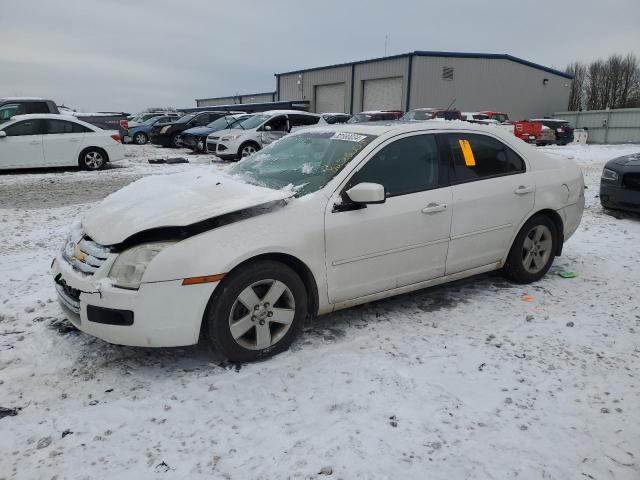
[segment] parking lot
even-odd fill
[[[543,147],[549,155],[575,159],[584,170],[587,207],[580,227],[546,277],[531,285],[518,286],[493,273],[323,316],[308,326],[291,350],[264,362],[245,365],[227,364],[203,344],[189,348],[151,349],[114,346],[77,331],[61,313],[48,269],[73,220],[106,195],[139,178],[196,169],[225,169],[230,164],[174,149],[169,156],[186,158],[190,163],[151,165],[147,159],[167,157],[166,148],[126,145],[126,160],[97,173],[63,170],[0,174],[0,257],[0,406],[14,411],[2,420],[0,478],[133,478],[153,474],[160,478],[324,478],[330,471],[334,478],[451,478],[550,478],[637,479],[640,475],[640,444],[638,371],[640,366],[640,305],[638,301],[640,216],[603,211],[597,196],[602,166],[611,158],[640,151],[637,145]],[[561,272],[576,272],[576,278],[562,278]]]

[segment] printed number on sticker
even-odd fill
[[[343,132],[337,132],[330,138],[333,140],[341,140],[355,142],[359,142],[365,139],[367,135],[362,135],[353,133]]]
[[[459,144],[463,154],[465,165],[468,167],[472,167],[476,166],[476,163],[474,155],[470,145],[469,141],[464,139],[460,139]]]

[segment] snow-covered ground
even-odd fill
[[[487,275],[354,308],[317,319],[290,351],[264,362],[240,366],[227,365],[204,345],[174,349],[148,349],[113,346],[76,331],[61,315],[48,268],[73,219],[105,195],[142,176],[207,167],[212,157],[189,155],[190,164],[150,165],[146,159],[167,156],[167,150],[127,145],[127,161],[102,172],[9,173],[0,175],[0,405],[18,414],[0,418],[0,479],[204,478],[211,479],[361,478],[366,479],[640,479],[640,216],[605,213],[596,198],[602,165],[612,157],[640,151],[640,145],[546,147],[547,154],[574,158],[582,165],[587,185],[587,206],[581,227],[545,279],[531,286],[517,286],[496,275]],[[577,279],[560,278],[561,271],[578,272]],[[171,156],[185,156],[185,151],[170,151]]]

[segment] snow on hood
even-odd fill
[[[274,190],[241,182],[212,170],[198,171],[167,175],[155,175],[141,179],[108,196],[99,204],[86,213],[82,220],[83,229],[93,240],[103,245],[119,244],[138,232],[161,227],[182,227],[230,213],[254,207],[293,196],[295,192],[288,190]]]

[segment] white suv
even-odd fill
[[[283,137],[292,131],[305,127],[326,123],[320,115],[296,110],[273,110],[256,114],[241,123],[239,128],[223,130],[210,134],[207,138],[207,151],[215,154],[224,160],[233,160],[251,155],[265,146]]]

